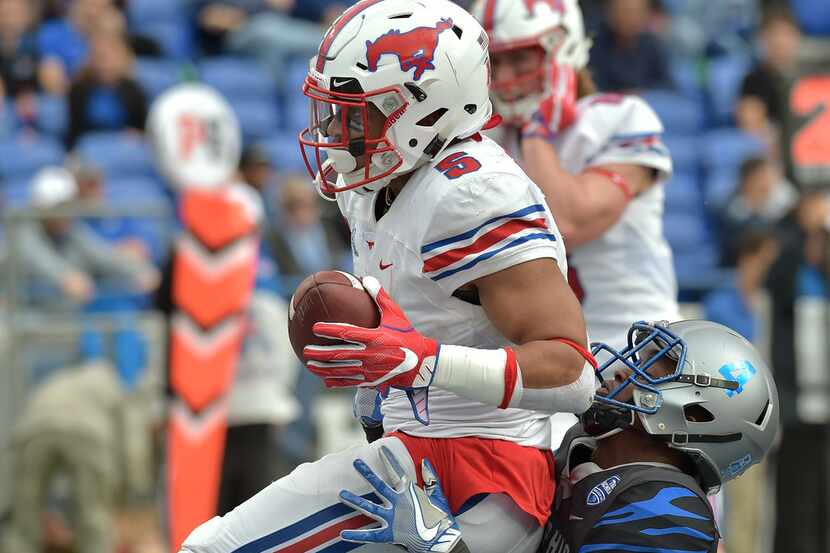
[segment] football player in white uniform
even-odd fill
[[[375,471],[382,470],[381,445],[402,459],[402,469],[413,480],[428,472],[415,469],[428,456],[445,485],[449,504],[461,529],[477,527],[472,550],[496,553],[534,551],[549,513],[554,490],[549,414],[560,411],[580,413],[590,406],[596,381],[580,306],[566,279],[566,258],[562,239],[541,192],[496,142],[478,135],[491,121],[492,109],[488,94],[489,64],[486,33],[470,14],[447,0],[362,0],[344,12],[326,33],[303,88],[311,103],[311,122],[299,137],[310,170],[324,194],[335,197],[351,228],[355,269],[381,311],[381,325],[373,329],[319,322],[314,333],[340,341],[338,345],[305,347],[306,364],[330,387],[380,388],[387,395],[382,405],[386,435],[375,442],[302,465],[226,515],[212,519],[193,531],[182,550],[193,553],[343,551],[365,546],[341,541],[340,530],[370,526],[372,519],[354,513],[337,499],[343,487],[368,495],[373,489],[352,468],[359,456]],[[447,551],[456,541],[452,531],[432,534],[431,551]]]
[[[489,34],[493,75],[491,90],[496,112],[502,115],[506,122],[492,134],[514,157],[520,158],[525,171],[542,189],[568,247],[571,284],[582,302],[590,339],[621,348],[627,328],[636,320],[677,320],[676,283],[670,249],[662,233],[663,185],[672,172],[672,161],[661,139],[663,125],[649,106],[638,97],[613,94],[596,94],[586,67],[591,43],[585,36],[581,12],[576,0],[479,0],[471,9]]]

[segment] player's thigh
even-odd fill
[[[542,529],[535,519],[520,509],[506,494],[491,494],[457,518],[464,540],[472,553],[535,553],[542,537]]]
[[[403,443],[396,438],[389,437],[324,457],[316,462],[300,465],[288,475],[276,481],[223,517],[216,517],[194,530],[185,542],[183,551],[195,553],[229,553],[239,550],[248,553],[262,553],[274,551],[292,544],[304,550],[311,550],[337,539],[341,529],[352,528],[361,515],[339,502],[338,495],[342,489],[348,489],[362,496],[374,490],[353,467],[354,460],[361,457],[382,478],[389,478],[379,454],[380,447],[385,444],[395,454],[410,477],[415,478],[415,467]],[[383,551],[375,546],[372,551]]]

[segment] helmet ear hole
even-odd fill
[[[715,420],[714,415],[706,408],[699,404],[693,404],[684,406],[684,416],[687,421],[699,423],[707,422],[711,422]]]
[[[431,127],[435,125],[440,119],[448,110],[442,107],[425,116],[416,123],[417,126],[427,127]]]
[[[759,415],[755,422],[755,426],[762,426],[767,418],[767,413],[769,412],[772,405],[771,402],[767,402],[767,403],[762,410]]]

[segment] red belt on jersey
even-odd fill
[[[555,464],[552,452],[520,445],[509,441],[476,437],[446,438],[434,438],[416,437],[400,432],[394,432],[387,435],[400,439],[406,447],[416,466],[419,484],[423,485],[420,472],[420,465],[423,458],[428,458],[437,472],[452,512],[457,513],[467,500],[477,495],[489,493],[503,493],[509,496],[520,509],[537,520],[540,526],[544,526],[549,518],[555,491]]]

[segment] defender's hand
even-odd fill
[[[428,460],[424,459],[421,470],[426,489],[421,489],[408,477],[395,456],[387,447],[381,446],[381,457],[391,478],[388,483],[378,477],[366,463],[359,459],[354,461],[355,469],[368,481],[383,500],[384,504],[374,503],[347,490],[340,491],[340,501],[382,523],[380,528],[367,530],[345,530],[341,532],[341,539],[361,543],[394,543],[402,546],[412,553],[449,553],[461,540],[460,528],[452,516],[435,472]]]

